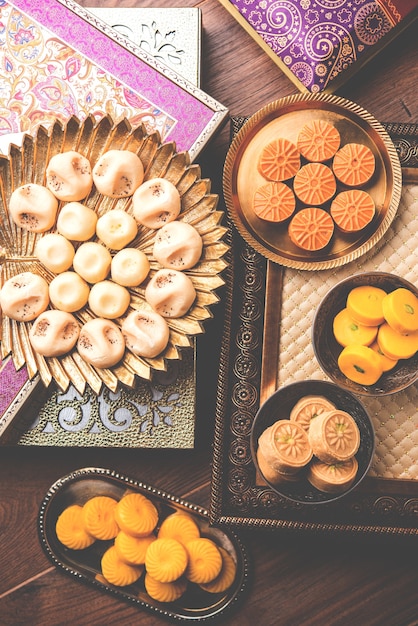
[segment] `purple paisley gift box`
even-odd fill
[[[418,0],[226,0],[220,0],[221,4],[229,11],[302,92],[318,93],[322,91],[333,92],[389,42],[418,16]]]

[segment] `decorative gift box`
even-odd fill
[[[221,4],[227,9],[302,92],[317,93],[321,91],[333,92],[385,46],[418,16],[418,4],[417,0],[278,0],[220,0]]]

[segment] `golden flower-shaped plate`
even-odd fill
[[[178,219],[191,223],[199,232],[203,240],[203,251],[199,263],[186,272],[193,282],[197,295],[194,304],[185,316],[175,319],[167,319],[170,329],[169,343],[161,355],[151,359],[138,357],[126,350],[123,360],[113,368],[98,369],[86,363],[80,356],[76,349],[60,358],[44,358],[32,349],[29,339],[30,323],[17,322],[3,315],[1,329],[1,358],[11,355],[17,370],[26,365],[30,379],[38,373],[46,387],[54,380],[63,391],[71,383],[82,394],[87,384],[98,393],[103,385],[114,391],[120,383],[133,387],[137,376],[150,380],[153,370],[165,370],[169,359],[181,359],[181,350],[192,347],[196,335],[204,332],[203,322],[212,316],[211,306],[220,300],[215,290],[225,283],[221,275],[227,264],[224,257],[229,247],[222,241],[227,229],[221,225],[223,213],[217,210],[218,196],[210,193],[210,180],[201,178],[200,166],[191,163],[188,152],[177,153],[174,143],[161,143],[159,133],[148,134],[143,124],[133,129],[126,119],[116,123],[108,116],[97,122],[91,116],[81,123],[73,117],[64,125],[58,122],[48,130],[40,126],[35,136],[25,135],[21,148],[11,145],[8,156],[0,156],[0,240],[1,284],[18,273],[25,271],[40,273],[49,283],[54,275],[41,264],[34,254],[36,243],[45,233],[34,233],[18,228],[12,221],[8,212],[8,202],[14,189],[29,182],[44,185],[46,165],[54,154],[74,149],[88,158],[93,166],[101,154],[111,149],[128,149],[138,154],[144,164],[145,180],[162,176],[176,185],[181,197],[181,212]],[[130,288],[132,309],[148,308],[144,295],[146,283],[160,267],[152,255],[156,231],[140,226],[137,238],[128,245],[136,246],[146,254],[150,262],[150,275],[138,288]],[[131,211],[131,198],[115,199],[101,195],[93,188],[84,203],[101,215],[115,208]],[[75,314],[81,324],[96,316],[86,307]],[[123,318],[114,321],[121,324]]]
[[[306,270],[319,270],[339,267],[356,259],[370,250],[381,240],[396,215],[401,195],[402,181],[401,167],[395,147],[382,125],[369,113],[354,102],[329,94],[298,94],[274,101],[261,109],[248,119],[234,138],[225,161],[223,186],[226,204],[233,222],[245,241],[269,260],[291,268]],[[373,197],[376,207],[376,213],[371,223],[361,231],[346,235],[336,228],[330,243],[324,248],[316,252],[306,251],[291,243],[287,230],[289,220],[275,225],[256,216],[252,207],[252,201],[256,188],[266,182],[256,168],[262,149],[276,138],[285,138],[296,144],[298,134],[304,124],[315,119],[322,119],[334,125],[341,135],[341,146],[350,143],[360,143],[370,147],[375,157],[376,166],[374,175],[369,182],[361,187]],[[337,182],[337,192],[346,188]],[[329,203],[321,207],[329,209]]]

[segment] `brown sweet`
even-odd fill
[[[58,540],[69,549],[77,550],[81,550],[90,546],[95,542],[95,538],[85,529],[82,518],[82,506],[75,504],[67,507],[58,517],[55,528]]]
[[[166,517],[163,521],[158,532],[158,538],[170,537],[175,539],[184,545],[193,539],[200,538],[200,531],[199,527],[193,518],[185,512],[177,512]]]
[[[34,350],[39,354],[46,357],[56,357],[65,354],[74,348],[79,336],[79,325],[74,316],[70,313],[54,309],[50,309],[45,311],[38,316],[34,322],[29,332],[29,336],[30,342]]]
[[[185,577],[192,582],[200,584],[209,582],[215,579],[221,571],[222,567],[222,557],[218,547],[213,541],[207,538],[202,537],[189,541],[186,546],[188,558],[187,567],[185,571]]]
[[[145,564],[146,571],[151,577],[160,582],[167,583],[177,580],[184,574],[188,563],[188,555],[184,546],[174,538],[158,538],[153,542],[149,546],[146,553]]]
[[[288,233],[291,240],[295,245],[304,250],[311,252],[320,250],[326,246],[330,241],[334,232],[334,223],[331,217],[325,210],[315,207],[308,207],[297,212],[290,222],[288,229]]]
[[[171,582],[161,582],[155,579],[147,572],[145,575],[144,583],[146,591],[150,597],[159,602],[167,603],[168,602],[173,602],[179,599],[185,592],[187,588],[187,581],[184,577]]]
[[[278,182],[290,179],[296,174],[300,167],[300,154],[296,146],[289,140],[285,138],[278,138],[266,145],[261,152],[258,162],[258,171],[266,179]]]
[[[38,233],[47,231],[53,226],[56,218],[58,207],[58,200],[49,189],[38,184],[33,183],[29,183],[16,188],[11,194],[8,207],[10,215],[15,224],[21,228],[29,231]]]
[[[358,189],[353,189],[340,192],[332,201],[330,209],[330,213],[336,225],[344,232],[349,233],[358,232],[367,226],[372,220],[375,214],[375,204],[373,198],[365,191]]]
[[[271,465],[267,461],[261,451],[259,446],[256,453],[258,466],[261,473],[264,478],[269,482],[275,485],[278,485],[282,483],[293,482],[299,480],[299,475],[296,473],[291,474],[278,471]]]
[[[302,397],[296,404],[295,404],[290,413],[289,419],[298,422],[307,432],[309,429],[311,421],[323,412],[331,410],[335,408],[335,405],[326,398],[322,396],[312,395]]]
[[[309,161],[322,162],[329,160],[334,156],[340,145],[340,135],[336,127],[324,120],[320,119],[315,119],[305,124],[299,132],[297,142],[297,147],[301,154]]]
[[[336,182],[335,177],[331,169],[326,165],[322,163],[308,163],[302,166],[295,176],[293,183],[293,189],[296,195],[305,205],[312,206],[322,205],[333,197],[336,191]]]
[[[92,187],[93,182],[91,168],[89,160],[84,156],[76,151],[68,151],[52,156],[48,164],[46,171],[46,185],[57,198],[64,201],[80,201],[88,195]]]
[[[144,537],[135,537],[125,532],[120,530],[115,539],[114,544],[119,558],[130,565],[143,565],[145,562],[145,558],[148,547],[152,542],[156,540],[156,537],[153,533]]]
[[[101,567],[102,573],[107,582],[114,585],[123,587],[133,584],[140,578],[144,571],[144,567],[128,565],[119,558],[115,546],[113,545],[104,552],[101,561]]]
[[[257,188],[254,194],[252,206],[254,212],[259,218],[269,222],[278,223],[284,221],[292,215],[296,206],[296,200],[293,191],[285,183],[279,182],[270,182]]]
[[[294,474],[310,462],[312,456],[312,450],[308,438],[308,434],[299,423],[285,419],[277,420],[277,421],[269,427],[263,431],[259,438],[258,443],[261,453],[268,464],[276,471],[283,474]]]
[[[335,409],[328,412],[323,413],[314,420],[311,423],[308,433],[309,442],[315,456],[325,463],[330,464],[338,462],[346,461],[357,453],[360,443],[360,431],[353,417],[348,413],[339,409]]]
[[[237,567],[233,558],[224,547],[219,546],[218,548],[222,557],[222,567],[220,572],[216,578],[209,582],[200,584],[201,588],[210,593],[222,593],[231,587],[235,579]]]
[[[123,150],[111,149],[102,154],[94,166],[92,173],[93,180],[98,192],[106,196],[114,198],[124,198],[132,195],[138,187],[142,184],[144,176],[144,168],[140,157],[130,150]]]
[[[371,149],[367,145],[356,143],[348,143],[338,150],[333,159],[333,172],[339,181],[349,186],[361,186],[370,180],[374,173],[375,169],[375,158]]]
[[[82,514],[83,523],[88,532],[97,539],[102,540],[109,540],[115,538],[119,530],[118,526],[115,519],[115,509],[117,502],[115,499],[108,496],[95,496],[87,500],[83,507]]]
[[[158,510],[150,499],[139,493],[130,493],[121,498],[116,507],[115,512],[116,520],[121,530],[128,534],[137,537],[144,537],[150,535],[154,530],[158,521]]]
[[[356,457],[352,457],[345,461],[328,464],[324,463],[318,459],[313,459],[307,471],[307,478],[312,485],[321,491],[328,493],[340,493],[350,488],[355,481],[358,469],[358,463]]]
[[[48,283],[45,279],[38,275],[31,272],[22,272],[7,280],[3,285],[0,291],[0,304],[2,312],[12,319],[23,322],[32,321],[47,309],[50,300]]]

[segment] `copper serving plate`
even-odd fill
[[[248,558],[245,548],[234,532],[222,530],[209,526],[209,517],[207,511],[198,506],[155,488],[107,469],[95,468],[83,468],[61,478],[50,487],[41,504],[38,521],[39,538],[44,551],[51,561],[65,572],[80,581],[127,602],[133,603],[152,612],[177,621],[207,621],[216,619],[228,612],[243,598],[248,586],[249,567]],[[58,517],[65,508],[73,504],[82,504],[95,495],[107,496],[119,500],[126,492],[138,492],[150,499],[158,509],[160,520],[177,511],[186,512],[194,518],[200,529],[201,536],[208,537],[230,554],[236,565],[236,574],[234,582],[229,589],[221,593],[209,593],[190,583],[188,590],[179,600],[169,603],[161,603],[152,599],[144,589],[144,575],[135,583],[126,587],[116,587],[108,583],[100,573],[100,561],[103,554],[112,542],[98,541],[85,550],[71,550],[63,546],[57,538],[55,528]]]
[[[358,105],[345,99],[328,94],[301,94],[291,96],[272,102],[249,118],[235,137],[227,154],[224,171],[224,192],[227,207],[234,223],[244,240],[269,260],[288,267],[306,270],[319,270],[341,266],[361,256],[377,244],[389,227],[395,216],[401,195],[402,177],[398,155],[390,137],[378,121]],[[372,150],[376,161],[375,173],[369,183],[361,187],[373,197],[376,207],[376,214],[370,225],[358,233],[346,235],[336,229],[329,245],[322,250],[315,252],[303,251],[290,241],[287,231],[288,221],[276,224],[259,219],[252,209],[252,198],[257,187],[266,182],[257,171],[257,163],[262,149],[274,138],[284,137],[296,144],[298,134],[303,125],[314,119],[323,119],[333,124],[341,134],[341,145],[351,142],[363,143]],[[337,191],[344,187],[337,183]]]
[[[178,219],[191,223],[199,232],[203,241],[203,251],[200,261],[191,269],[186,271],[194,284],[197,294],[194,304],[184,317],[168,320],[170,334],[168,346],[161,355],[151,359],[141,358],[127,351],[121,362],[112,368],[100,370],[91,366],[82,360],[76,349],[61,358],[45,358],[34,352],[28,338],[29,324],[15,321],[3,315],[1,331],[1,358],[11,354],[17,370],[26,365],[30,379],[38,374],[46,387],[53,379],[61,389],[66,390],[71,382],[81,394],[88,383],[97,394],[104,385],[115,391],[119,382],[131,387],[135,385],[136,376],[150,380],[153,371],[166,369],[168,360],[181,359],[181,350],[193,347],[193,337],[203,332],[203,322],[212,316],[211,306],[218,301],[217,289],[225,283],[221,275],[227,265],[224,256],[229,247],[222,241],[227,229],[221,225],[223,213],[216,210],[219,196],[210,193],[211,181],[201,178],[200,166],[191,163],[187,152],[177,153],[174,143],[161,143],[159,132],[148,134],[143,125],[133,128],[125,118],[116,123],[108,116],[97,122],[91,116],[81,123],[73,117],[64,125],[58,122],[48,130],[40,126],[35,136],[25,135],[21,148],[11,145],[8,156],[0,156],[0,259],[2,283],[20,272],[29,271],[41,274],[49,283],[55,275],[45,269],[34,255],[36,242],[47,233],[34,233],[18,228],[12,221],[8,212],[8,201],[14,189],[28,182],[45,184],[45,165],[54,154],[74,149],[89,158],[93,165],[103,152],[112,149],[128,149],[138,154],[144,163],[145,180],[163,176],[176,185],[181,197],[181,212]],[[135,240],[130,244],[138,247],[147,255],[151,268],[149,276],[138,288],[131,288],[131,308],[147,308],[144,295],[146,284],[159,267],[152,254],[156,231],[141,227]],[[94,188],[83,202],[101,215],[110,210],[117,208],[130,212],[131,198],[118,199],[102,196]],[[81,325],[95,315],[86,307],[75,314]]]

